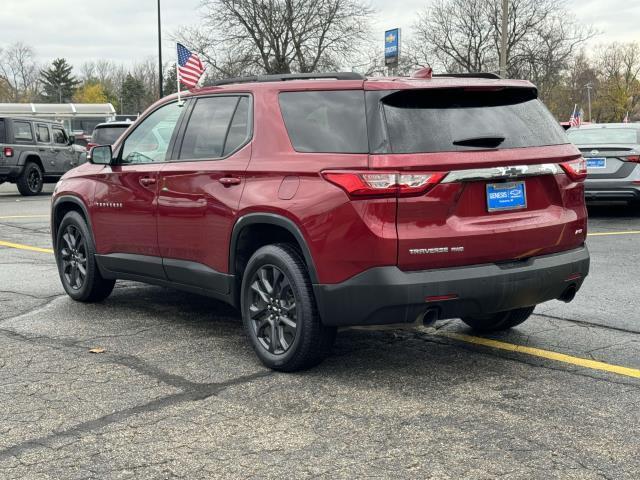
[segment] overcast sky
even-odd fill
[[[34,47],[39,61],[45,63],[56,57],[64,57],[77,66],[86,60],[109,59],[119,62],[131,62],[155,55],[157,51],[156,28],[156,0],[1,0],[0,15],[0,47],[18,41],[22,41]],[[594,25],[601,33],[594,42],[627,41],[640,41],[640,0],[568,0],[568,6],[579,21]],[[376,29],[381,42],[385,28],[402,27],[405,38],[411,34],[411,24],[415,21],[416,13],[429,2],[423,0],[371,0],[376,12]],[[181,25],[193,25],[198,23],[198,6],[201,0],[162,0],[163,35],[165,39]],[[173,54],[173,44],[166,39],[163,43],[166,62]]]

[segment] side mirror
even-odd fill
[[[89,159],[91,163],[101,165],[107,165],[111,164],[112,158],[112,149],[111,145],[102,145],[91,148],[90,157]]]
[[[75,142],[75,136],[73,135],[69,135],[68,140],[68,145],[73,145]]]

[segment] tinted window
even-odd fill
[[[6,140],[5,128],[5,124],[4,119],[0,119],[0,143],[4,143]]]
[[[301,152],[367,153],[368,149],[364,97],[364,91],[346,91],[290,92],[280,94],[280,105],[290,139],[295,150]]]
[[[53,143],[66,145],[68,142],[68,140],[65,132],[62,128],[58,127],[52,127],[54,141],[55,142]]]
[[[170,141],[178,120],[182,111],[182,107],[178,106],[177,101],[170,104],[165,105],[156,110],[144,119],[127,138],[124,143],[121,156],[121,164],[162,162],[166,160]]]
[[[50,141],[50,135],[48,127],[46,125],[38,124],[36,130],[36,137],[38,142],[45,143],[49,143]]]
[[[240,97],[230,96],[199,98],[192,112],[185,132],[179,158],[187,160],[192,159],[208,159],[222,157],[229,126]]]
[[[112,126],[108,127],[103,127],[95,129],[92,136],[92,143],[100,145],[113,145],[118,138],[127,130],[128,126]]]
[[[228,155],[244,144],[247,140],[250,132],[249,123],[249,111],[250,101],[248,97],[241,97],[231,123],[225,144],[223,155],[224,156]]]
[[[587,129],[573,128],[567,131],[567,134],[572,143],[577,145],[588,144],[614,144],[618,143],[625,144],[636,144],[640,143],[638,138],[640,130],[629,128],[588,128]]]
[[[27,122],[15,121],[13,123],[14,135],[15,141],[33,141],[33,138],[31,128],[31,124]]]
[[[386,150],[395,153],[410,153],[475,150],[486,148],[515,148],[562,144],[567,143],[567,138],[562,128],[536,96],[534,91],[527,89],[506,89],[495,91],[465,91],[461,89],[432,89],[428,90],[406,90],[394,92],[371,92],[369,106],[372,111],[376,108],[383,111],[388,135]]]

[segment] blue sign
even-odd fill
[[[398,63],[400,52],[400,28],[394,28],[396,29],[389,30],[385,32],[385,65],[394,65]]]
[[[488,211],[508,210],[526,208],[526,191],[524,182],[512,182],[514,183],[486,184]]]

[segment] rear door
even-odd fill
[[[46,172],[49,173],[59,173],[56,163],[56,156],[53,151],[51,132],[48,124],[39,123],[34,124],[35,128],[37,146],[40,157]]]
[[[192,100],[187,113],[188,119],[174,150],[176,160],[165,165],[160,174],[158,231],[159,247],[169,279],[178,282],[226,293],[227,286],[224,280],[218,273],[228,271],[229,246],[230,235],[244,185],[245,172],[251,156],[251,96],[234,94],[202,97]]]
[[[401,172],[409,182],[427,178],[423,173],[435,173],[438,183],[418,194],[399,195],[397,212],[398,262],[400,268],[411,270],[516,260],[577,246],[582,243],[586,226],[582,184],[572,181],[559,164],[578,159],[580,154],[568,141],[563,130],[537,98],[535,90],[526,88],[474,89],[457,88],[453,89],[403,90],[394,92],[367,92],[368,111],[381,115],[383,126],[381,135],[370,125],[372,144],[371,167]]]

